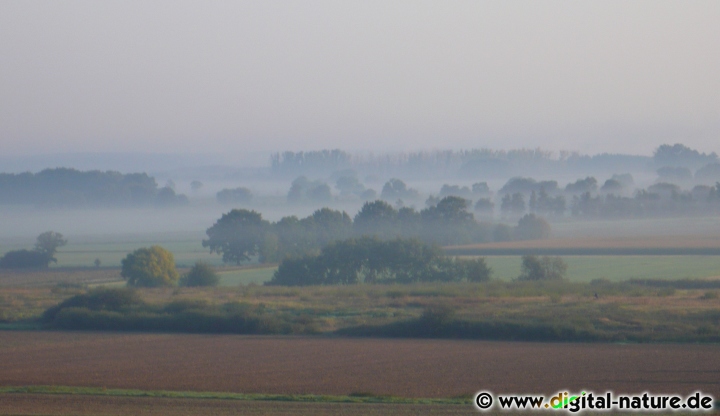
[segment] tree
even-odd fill
[[[137,287],[148,287],[171,286],[176,284],[179,279],[179,275],[175,267],[175,263],[173,254],[167,250],[156,245],[148,248],[140,248],[129,254],[122,261],[122,265],[121,276],[127,279],[128,286]]]
[[[494,209],[495,204],[488,198],[481,198],[474,204],[474,210],[480,214],[486,216],[492,216]]]
[[[576,182],[567,184],[565,188],[565,193],[577,194],[581,194],[587,192],[595,192],[597,189],[597,180],[593,177],[587,177],[584,179],[578,179]]]
[[[550,237],[551,229],[550,225],[544,218],[536,216],[535,214],[527,214],[519,220],[518,225],[515,231],[515,236],[517,240],[533,240],[549,238]]]
[[[54,257],[58,248],[67,244],[67,241],[62,234],[51,231],[47,231],[39,235],[36,240],[35,246],[35,250],[46,255],[49,261],[56,262],[58,261]]]
[[[380,200],[370,202],[366,202],[354,218],[354,227],[356,235],[369,235],[390,236],[394,235],[395,226],[398,212],[391,205],[384,201]]]
[[[191,287],[216,286],[219,284],[220,278],[219,276],[210,265],[204,262],[198,261],[191,269],[181,280],[181,285]]]
[[[564,279],[567,269],[567,264],[559,257],[553,257],[545,256],[541,258],[534,255],[524,255],[522,258],[521,274],[517,280],[524,281],[561,280]]]
[[[193,180],[190,184],[192,190],[195,191],[199,191],[204,185],[203,183],[197,180]]]
[[[51,231],[48,231],[39,235],[36,240],[34,250],[21,250],[11,251],[5,254],[0,260],[0,268],[47,268],[50,262],[58,262],[54,256],[58,248],[68,243],[62,234]]]
[[[509,194],[505,194],[501,201],[501,211],[506,215],[521,215],[525,212],[526,206],[523,194],[518,192],[511,195]]]
[[[365,188],[359,181],[356,176],[343,176],[338,178],[336,182],[336,188],[340,191],[341,195],[348,195],[352,194],[360,196],[365,190]]]
[[[212,227],[207,229],[208,239],[202,241],[202,246],[210,248],[211,253],[215,252],[222,255],[223,262],[234,262],[239,265],[242,261],[249,261],[251,256],[257,255],[270,225],[267,221],[263,220],[260,213],[244,209],[234,209],[221,217]]]
[[[27,268],[47,268],[51,260],[48,258],[47,254],[33,250],[24,250],[19,250],[7,252],[0,260],[0,268],[8,269]]]
[[[381,198],[390,201],[395,200],[399,198],[412,199],[417,199],[419,195],[418,191],[412,188],[408,188],[402,180],[393,178],[386,182],[381,192]]]

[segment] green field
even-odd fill
[[[58,262],[50,267],[88,267],[93,265],[96,258],[100,260],[103,267],[120,267],[122,259],[129,253],[139,248],[159,245],[172,252],[179,267],[190,266],[196,261],[201,260],[216,266],[222,265],[221,256],[210,253],[208,249],[201,246],[202,236],[185,234],[165,234],[152,239],[142,236],[124,241],[110,238],[74,242],[70,240],[68,244],[60,248],[56,256]],[[28,247],[16,247],[20,248],[30,248]]]
[[[613,281],[622,281],[632,279],[671,279],[704,278],[720,276],[720,256],[561,256],[568,265],[567,278],[572,281],[581,282],[589,282],[595,279],[607,279]],[[486,261],[493,270],[493,278],[505,280],[512,280],[520,275],[521,267],[521,256],[487,256]]]
[[[231,286],[246,285],[251,283],[260,284],[271,279],[277,267],[273,266],[268,267],[263,267],[244,269],[240,269],[225,271],[219,271],[220,279],[220,286]]]

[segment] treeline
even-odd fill
[[[403,174],[425,177],[476,177],[480,175],[496,177],[507,177],[531,170],[546,173],[579,172],[618,170],[627,171],[644,171],[649,168],[676,167],[695,169],[718,162],[717,153],[701,153],[682,144],[663,144],[656,149],[652,157],[618,154],[583,155],[576,152],[560,152],[556,155],[540,148],[532,149],[497,150],[485,148],[454,151],[450,150],[422,151],[391,154],[352,154],[338,149],[301,152],[285,151],[271,154],[271,169],[273,173],[283,175],[327,174],[338,171],[352,169],[368,173],[389,176]]]
[[[122,174],[114,171],[82,171],[66,168],[47,169],[37,173],[26,172],[18,174],[0,173],[0,204],[27,204],[46,207],[66,207],[101,206],[105,207],[124,206],[169,206],[186,204],[188,200],[186,196],[177,194],[171,187],[159,188],[156,180],[145,173]]]
[[[331,242],[361,236],[374,236],[383,240],[399,238],[414,238],[426,243],[445,245],[456,245],[481,242],[537,239],[548,238],[551,226],[542,218],[531,214],[519,219],[517,227],[487,222],[478,222],[468,210],[468,201],[462,198],[450,196],[442,199],[437,204],[418,211],[409,207],[397,209],[386,202],[379,200],[365,203],[353,219],[345,212],[324,208],[315,211],[312,215],[302,219],[290,215],[272,223],[263,219],[260,213],[243,209],[235,209],[225,214],[211,227],[206,232],[208,238],[202,241],[203,246],[223,256],[223,261],[239,264],[257,256],[261,262],[276,262],[288,257],[299,257],[309,253],[316,253]]]
[[[567,184],[564,188],[560,188],[555,180],[537,181],[531,178],[521,177],[512,178],[499,190],[500,214],[504,217],[518,217],[527,213],[533,213],[538,215],[561,217],[568,215],[576,217],[611,219],[656,216],[676,216],[717,214],[720,210],[720,182],[712,186],[706,185],[698,185],[689,190],[684,190],[678,185],[666,182],[658,182],[644,189],[634,189],[632,175],[624,174],[607,179],[600,187],[596,177],[587,177]],[[490,198],[479,198],[475,205],[475,211],[489,216],[493,214],[495,205]],[[444,189],[450,187],[445,184]]]
[[[298,286],[317,285],[352,285],[360,283],[371,284],[402,284],[424,282],[456,282],[460,281],[479,282],[490,280],[491,270],[486,264],[483,258],[468,260],[452,258],[444,254],[440,246],[424,243],[414,239],[398,239],[383,241],[376,238],[363,237],[333,242],[323,248],[319,255],[306,255],[299,258],[289,258],[282,261],[268,285]]]
[[[620,218],[643,218],[651,216],[669,216],[708,215],[720,213],[720,182],[713,186],[696,186],[690,191],[683,191],[677,185],[666,183],[658,183],[645,190],[638,191],[633,197],[619,196],[612,194],[603,195],[599,194],[593,195],[589,191],[574,197],[571,206],[571,214],[576,217],[609,219]]]
[[[547,172],[580,171],[590,169],[597,170],[620,169],[627,170],[643,170],[651,159],[643,156],[606,154],[591,156],[568,152],[562,152],[556,157],[552,152],[537,148],[531,149],[497,150],[483,148],[454,151],[450,150],[424,151],[391,154],[379,154],[355,155],[338,149],[302,152],[287,151],[271,154],[271,169],[274,174],[284,176],[318,174],[326,174],[341,170],[352,169],[367,173],[386,176],[405,175],[429,178],[448,177],[474,177],[481,175],[492,177],[510,176],[530,169]]]

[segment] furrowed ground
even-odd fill
[[[585,388],[595,391],[613,390],[619,394],[646,391],[685,394],[699,390],[719,397],[720,349],[719,345],[540,343],[494,342],[488,341],[222,335],[60,332],[31,331],[27,332],[0,332],[0,386],[47,385],[153,390],[231,392],[265,394],[294,394],[374,396],[388,395],[411,398],[439,398],[468,397],[474,392],[487,389],[499,393],[526,393],[549,394],[568,388]]]

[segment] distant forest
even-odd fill
[[[480,177],[496,179],[529,174],[553,174],[570,173],[591,174],[595,172],[635,172],[664,167],[680,167],[695,170],[709,164],[718,163],[717,153],[702,153],[681,144],[669,145],[658,146],[652,157],[634,155],[605,153],[591,156],[573,152],[562,151],[556,156],[551,152],[539,148],[533,149],[495,150],[486,148],[463,150],[443,150],[410,152],[395,154],[361,155],[353,154],[337,149],[328,149],[316,151],[298,152],[287,151],[271,154],[271,170],[274,174],[283,176],[324,174],[346,170],[351,170],[383,176],[397,176],[402,175],[419,179],[444,178],[452,177],[470,179]]]
[[[187,204],[188,200],[186,196],[177,194],[169,187],[159,188],[156,180],[145,173],[122,174],[114,171],[82,171],[66,168],[47,169],[37,173],[26,172],[18,174],[0,173],[0,204],[26,204],[44,207],[76,207],[143,206],[170,206]]]
[[[533,171],[538,173],[549,174],[564,172],[584,172],[611,169],[619,169],[625,171],[636,171],[645,169],[652,159],[644,156],[613,154],[603,154],[591,156],[562,151],[556,159],[551,152],[540,149],[494,150],[490,149],[444,150],[377,155],[352,155],[340,149],[301,152],[279,152],[271,155],[271,169],[274,174],[288,176],[304,174],[309,175],[348,170],[385,176],[401,175],[422,179],[457,177],[458,178],[472,178],[480,176],[488,178],[502,178]]]

